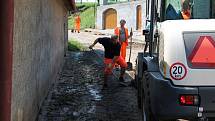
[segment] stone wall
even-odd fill
[[[136,1],[121,3],[109,5],[105,5],[99,6],[97,8],[96,27],[98,29],[103,29],[104,19],[103,13],[107,10],[111,8],[115,9],[117,12],[117,25],[119,25],[119,21],[122,19],[125,19],[127,21],[126,25],[129,29],[129,31],[131,27],[135,30],[137,27],[136,18],[137,20],[137,6],[140,5],[141,5],[142,9],[142,28],[144,28],[145,24],[145,8],[146,4],[145,0],[139,0],[141,1]]]
[[[35,120],[42,102],[46,96],[48,90],[55,81],[58,72],[60,71],[63,64],[64,60],[65,49],[67,41],[67,9],[64,7],[63,0],[14,0],[14,25],[13,58],[12,97],[12,104],[11,121],[33,121]]]

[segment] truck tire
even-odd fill
[[[142,95],[143,93],[142,100],[143,104],[141,109],[142,115],[142,117],[143,121],[177,121],[176,119],[174,120],[161,120],[156,118],[153,114],[151,110],[151,103],[150,98],[149,83],[150,81],[149,76],[147,71],[144,71],[144,72],[142,80],[143,86]]]
[[[135,85],[134,83],[135,90],[136,88],[138,91],[138,87],[139,79],[137,74],[135,74],[135,83],[134,81]]]
[[[157,120],[156,120],[152,113],[151,108],[150,93],[149,89],[149,85],[148,81],[149,83],[148,73],[149,72],[145,71],[142,79],[143,86],[142,93],[143,97],[142,95],[143,104],[141,108],[142,116],[143,121],[159,121]]]
[[[139,79],[137,78],[136,82],[137,80],[137,98],[138,108],[141,109],[142,107],[142,96],[141,87],[141,83]]]

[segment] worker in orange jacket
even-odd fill
[[[80,32],[81,19],[79,15],[78,14],[75,18],[75,32],[76,30],[79,34]]]
[[[121,49],[120,53],[124,60],[126,57],[126,48],[128,45],[128,40],[132,35],[133,37],[133,33],[131,32],[129,37],[128,30],[125,26],[126,22],[123,18],[121,21],[120,19],[120,27],[115,28],[114,32],[116,36],[117,35],[119,37],[119,41],[121,45]]]

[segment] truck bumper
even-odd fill
[[[215,87],[199,87],[199,95],[201,99],[201,101],[200,106],[203,112],[202,113],[203,117],[212,118],[214,118],[215,116]],[[212,120],[214,121],[214,119]]]
[[[150,85],[150,91],[151,107],[152,111],[155,116],[156,117],[160,119],[190,119],[197,118],[198,116],[198,111],[199,107],[197,106],[184,106],[180,105],[179,100],[179,96],[182,94],[199,94],[198,89],[198,87],[186,87],[174,86],[171,82],[170,80],[164,79],[162,75],[158,72],[149,72],[149,78],[150,82],[149,87]]]

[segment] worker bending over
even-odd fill
[[[120,65],[121,69],[121,73],[119,79],[120,81],[124,81],[124,79],[123,77],[125,73],[125,69],[127,68],[127,64],[120,54],[120,50],[121,46],[119,42],[118,41],[118,36],[116,35],[112,35],[111,38],[106,37],[102,38],[99,38],[95,40],[93,44],[89,47],[91,49],[98,43],[102,44],[105,50],[104,52],[105,56],[104,61],[105,66],[104,71],[104,83],[103,87],[107,87],[107,80],[108,76],[112,74],[112,70],[113,70],[115,64],[118,63],[116,64]]]
[[[119,41],[121,45],[121,52],[120,53],[122,54],[120,54],[123,58],[124,60],[126,57],[126,48],[128,45],[128,39],[134,34],[131,32],[129,37],[128,30],[125,26],[126,22],[123,18],[120,22],[120,27],[115,28],[114,32],[116,36],[117,35],[119,37]]]

